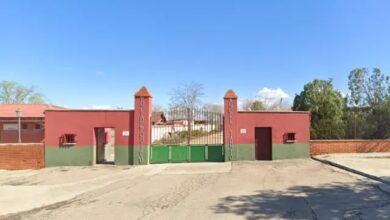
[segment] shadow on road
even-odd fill
[[[362,183],[339,183],[317,186],[319,187],[301,186],[291,187],[286,190],[280,191],[258,191],[251,195],[229,196],[220,199],[219,203],[210,208],[217,214],[234,214],[249,219],[267,219],[274,218],[297,219],[390,219],[390,194],[382,191],[373,184],[360,182]]]

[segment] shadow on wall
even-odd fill
[[[254,194],[250,195],[234,196],[229,196],[221,199],[217,205],[210,208],[217,214],[234,214],[249,219],[269,219],[273,218],[296,219],[390,219],[390,194],[382,191],[373,184],[365,183],[357,183],[346,184],[336,183],[329,185],[323,185],[318,187],[300,186],[288,188],[286,191],[258,191]]]

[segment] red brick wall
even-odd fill
[[[45,167],[44,160],[44,145],[41,143],[32,143],[28,144],[22,143],[24,144],[0,144],[0,169],[14,170],[29,169],[37,169]]]
[[[310,141],[310,155],[317,155],[335,153],[360,153],[383,152],[390,152],[390,140],[316,140],[314,141]]]

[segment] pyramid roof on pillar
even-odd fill
[[[135,94],[135,97],[152,97],[152,95],[145,86],[142,86],[139,91]]]
[[[225,94],[224,98],[227,99],[227,98],[230,99],[228,98],[235,99],[237,98],[237,96],[233,90],[231,89],[229,89]]]

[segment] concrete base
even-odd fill
[[[313,157],[323,162],[352,173],[381,183],[378,185],[381,189],[390,193],[390,153],[350,153],[346,154],[336,154],[320,155]]]

